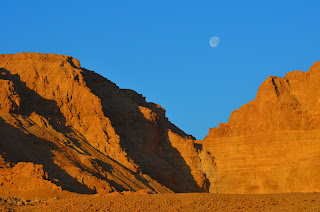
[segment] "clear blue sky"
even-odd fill
[[[120,87],[133,89],[147,97],[148,101],[156,102],[166,108],[169,119],[184,131],[201,139],[207,135],[209,128],[215,127],[221,122],[227,122],[232,111],[255,98],[258,88],[266,77],[271,75],[284,76],[286,72],[296,70],[307,71],[312,64],[320,59],[320,1],[285,0],[277,1],[219,1],[209,0],[193,1],[163,0],[159,1],[147,0],[118,1],[114,0],[92,1],[57,0],[53,1],[18,0],[0,0],[1,22],[0,53],[34,52],[63,54],[70,55],[80,60],[82,66],[95,71],[114,82]],[[216,48],[209,47],[209,39],[213,36],[218,36],[221,44]]]

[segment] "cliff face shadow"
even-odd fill
[[[173,147],[169,137],[167,129],[163,127],[159,122],[158,125],[157,133],[161,139],[158,140],[157,144],[156,151],[151,153],[145,149],[138,153],[132,153],[132,156],[139,165],[144,172],[165,186],[171,189],[175,192],[181,193],[196,192],[205,192],[205,190],[199,187],[191,173],[191,170],[189,166],[181,155],[181,153],[174,147]],[[149,126],[155,123],[147,123],[146,121],[144,129],[148,131]],[[155,142],[155,140],[149,140],[145,142]]]
[[[7,161],[15,163],[20,162],[31,162],[43,165],[44,169],[52,179],[52,182],[60,186],[65,190],[78,193],[85,193],[89,194],[96,193],[95,189],[91,189],[74,178],[59,166],[55,164],[54,159],[55,155],[51,151],[61,151],[61,145],[38,137],[28,133],[28,127],[20,121],[19,114],[28,117],[34,112],[37,114],[47,119],[50,125],[54,130],[63,134],[69,140],[64,144],[69,148],[71,148],[79,154],[85,154],[90,155],[86,148],[82,148],[82,145],[76,137],[82,138],[80,140],[89,144],[83,136],[70,128],[65,126],[66,120],[54,100],[45,99],[33,90],[27,87],[25,82],[21,81],[19,74],[12,74],[6,69],[0,68],[0,79],[8,80],[12,82],[21,100],[21,105],[10,118],[15,119],[15,127],[8,124],[2,119],[3,124],[0,122],[0,127],[3,131],[3,135],[7,135],[7,138],[0,135],[0,154],[4,155]],[[108,181],[111,185],[119,191],[129,190],[112,180],[108,179],[101,173],[92,172],[85,167],[82,167],[84,171],[88,172],[99,179]],[[96,162],[103,168],[103,172],[112,172],[110,165],[98,160]],[[121,164],[115,161],[113,161],[134,175],[138,180],[142,181],[144,180],[140,175],[129,170]],[[15,139],[11,138],[8,135],[15,135]],[[82,164],[78,164],[80,168]]]
[[[57,165],[54,162],[52,150],[59,150],[57,146],[53,143],[35,136],[31,134],[24,133],[21,129],[14,127],[5,122],[3,118],[0,117],[0,133],[2,136],[0,140],[0,154],[3,154],[5,160],[13,163],[24,162],[31,162],[37,164],[42,164],[44,168],[45,172],[47,172],[52,180],[51,181],[57,185],[62,187],[62,189],[67,190],[73,192],[89,194],[95,193],[95,191],[89,188],[85,185],[80,183]]]
[[[17,117],[15,120],[17,127],[12,126],[4,121],[4,119],[0,117],[0,153],[4,154],[6,159],[10,162],[32,162],[36,164],[42,164],[45,170],[53,180],[54,183],[60,186],[64,189],[73,192],[90,194],[95,192],[94,190],[90,189],[85,185],[80,183],[59,166],[54,163],[54,156],[52,152],[54,150],[59,151],[59,147],[52,142],[40,138],[30,133],[26,133],[29,132]],[[59,132],[66,132],[70,130],[63,126],[65,126],[66,121],[64,117],[61,113],[55,101],[42,98],[39,94],[27,87],[25,82],[22,82],[18,74],[12,75],[7,69],[0,68],[0,79],[8,80],[13,82],[16,91],[21,99],[21,104],[17,113],[28,117],[34,112],[47,119],[52,127]],[[13,113],[12,115],[13,119],[15,116]]]
[[[120,143],[121,147],[126,149],[128,156],[134,160],[140,167],[142,172],[147,174],[159,182],[175,192],[202,192],[205,190],[199,187],[191,174],[191,170],[178,150],[172,146],[168,134],[167,128],[172,123],[164,123],[164,121],[152,122],[146,119],[144,115],[140,110],[138,106],[148,107],[146,102],[139,102],[131,99],[114,84],[100,75],[86,69],[82,69],[82,73],[87,86],[90,88],[91,92],[101,99],[104,115],[109,118],[116,132],[120,137]],[[123,110],[118,110],[120,106]],[[185,137],[186,133],[181,136]],[[126,103],[128,105],[120,105]],[[152,110],[154,108],[148,108]]]
[[[92,161],[102,168],[105,173],[108,172],[112,174],[112,169],[111,165],[110,165],[106,163],[101,160],[97,159],[95,159]],[[109,182],[111,186],[112,186],[118,191],[124,191],[128,190],[126,189],[121,185],[110,179],[106,180]],[[106,178],[106,177],[100,174],[96,173],[92,173],[93,175],[102,180],[105,180]]]
[[[21,81],[19,74],[12,74],[7,70],[3,68],[0,68],[0,79],[8,80],[13,82],[15,88],[18,92],[21,99],[21,105],[17,113],[27,116],[30,116],[34,112],[44,117],[49,121],[50,125],[54,127],[58,131],[62,129],[66,122],[65,118],[61,113],[55,101],[53,100],[45,99],[33,90],[27,87],[25,82]]]
[[[26,86],[25,82],[21,81],[19,74],[12,74],[7,70],[3,68],[0,68],[0,79],[8,80],[13,82],[15,88],[18,92],[21,99],[21,103],[20,107],[17,112],[19,114],[24,115],[29,117],[34,112],[43,117],[47,119],[50,125],[58,132],[62,133],[72,142],[79,147],[79,144],[76,139],[74,139],[67,134],[72,132],[72,130],[65,126],[66,120],[62,113],[61,113],[59,108],[54,100],[45,99],[33,90]]]

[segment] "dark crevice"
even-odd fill
[[[200,192],[205,190],[199,187],[191,174],[191,170],[178,150],[172,146],[168,136],[168,128],[184,137],[192,138],[175,126],[165,118],[164,113],[162,117],[155,122],[151,122],[146,119],[138,107],[140,105],[151,108],[153,111],[157,109],[162,110],[159,108],[150,107],[156,104],[152,103],[144,103],[142,100],[139,105],[131,99],[128,103],[129,94],[128,90],[120,90],[112,83],[94,72],[82,68],[82,73],[87,86],[90,88],[91,92],[101,99],[104,115],[109,118],[116,132],[120,137],[120,143],[121,147],[126,149],[128,156],[134,160],[139,166],[142,172],[147,174],[165,186],[176,192]],[[119,111],[118,104],[126,104],[125,110]],[[118,92],[113,94],[115,88]],[[116,105],[111,103],[117,101]],[[147,137],[149,133],[152,137]],[[123,107],[125,105],[119,105]]]

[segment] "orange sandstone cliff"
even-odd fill
[[[215,168],[213,180],[210,188],[211,192],[226,193],[268,193],[291,192],[320,192],[320,88],[320,62],[316,62],[308,72],[296,71],[288,73],[285,77],[279,77],[271,76],[264,81],[259,89],[255,99],[232,112],[228,123],[221,123],[219,127],[210,129],[209,133],[204,140],[199,142],[203,146],[203,150],[209,152],[214,158]]]
[[[195,144],[192,136],[186,134],[170,122],[165,116],[165,110],[159,105],[145,101],[144,97],[132,90],[121,89],[107,79],[93,72],[81,67],[79,61],[69,56],[33,53],[14,54],[0,55],[0,195],[18,194],[29,191],[33,192],[40,189],[54,191],[64,190],[80,193],[105,193],[128,190],[132,191],[145,190],[158,193],[169,192],[202,192],[209,191],[210,183],[213,179],[211,164],[214,160],[209,153],[201,151],[201,145]]]
[[[320,80],[320,62],[314,64],[308,72],[297,71],[288,73],[285,77],[270,77],[261,85],[255,99],[232,113],[228,123],[223,123],[212,129],[203,141],[197,141],[170,122],[165,115],[165,109],[155,103],[147,102],[142,95],[128,89],[121,89],[107,79],[93,72],[81,67],[79,61],[69,56],[33,53],[0,55],[0,195],[18,196],[48,194],[53,194],[63,190],[80,193],[108,193],[116,191],[145,191],[157,193],[178,192],[247,193],[314,192],[320,191],[320,141],[320,88],[317,84]]]

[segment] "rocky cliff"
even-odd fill
[[[192,136],[185,133],[167,119],[164,108],[157,104],[146,101],[142,95],[128,89],[121,89],[107,79],[93,72],[81,67],[79,61],[69,56],[32,53],[22,53],[10,55],[0,55],[0,195],[16,195],[47,193],[53,194],[62,190],[80,193],[107,193],[117,191],[143,191],[160,193],[171,192],[253,193],[308,192],[320,192],[320,186],[320,98],[320,62],[314,64],[308,72],[297,71],[288,73],[285,77],[270,77],[261,85],[255,99],[232,113],[228,123],[222,123],[216,128],[210,129],[208,136],[203,141],[196,141]]]
[[[215,168],[211,191],[221,193],[268,193],[291,192],[320,192],[320,89],[319,85],[320,77],[320,62],[316,62],[308,72],[296,71],[288,73],[285,77],[279,77],[271,76],[263,82],[254,100],[244,105],[232,113],[228,123],[221,123],[219,127],[210,129],[209,133],[205,139],[198,143],[203,144],[203,150],[208,151],[214,158]]]
[[[13,192],[21,192],[9,176],[15,176],[15,179],[22,179],[24,170],[37,173],[34,177],[33,183],[22,189],[28,190],[47,185],[48,189],[57,190],[61,189],[81,193],[95,193],[130,190],[135,191],[145,189],[155,192],[203,192],[209,190],[210,182],[209,168],[203,168],[203,163],[212,162],[212,158],[201,151],[200,147],[194,143],[194,138],[181,130],[170,122],[165,116],[165,109],[156,104],[147,102],[143,96],[131,90],[121,89],[107,79],[93,72],[81,67],[79,61],[69,56],[33,53],[20,53],[11,55],[0,55],[0,155],[2,159],[0,165],[0,193]]]

